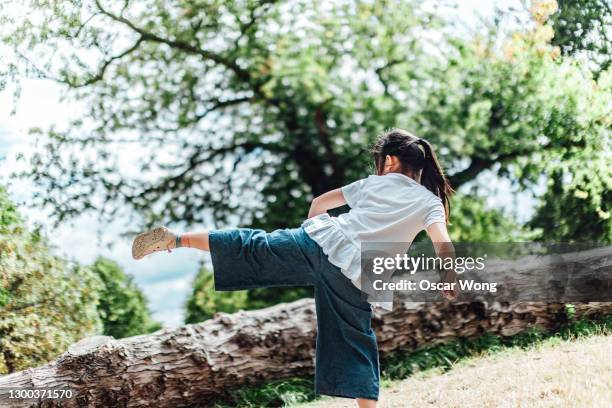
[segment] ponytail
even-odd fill
[[[421,171],[421,175],[420,180],[421,184],[441,199],[446,215],[446,220],[448,223],[450,216],[450,200],[453,190],[444,174],[433,149],[429,142],[401,129],[391,129],[382,134],[375,143],[372,150],[378,175],[382,174],[386,155],[397,156],[405,170],[409,169],[416,172]]]
[[[419,138],[416,143],[424,148],[425,159],[421,175],[421,184],[441,199],[446,212],[446,220],[448,223],[450,216],[450,197],[454,191],[450,185],[440,165],[436,155],[429,142],[424,139]]]

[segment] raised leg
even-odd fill
[[[201,231],[199,232],[190,232],[182,234],[180,236],[181,247],[195,248],[206,251],[210,251],[209,240],[209,231]]]
[[[209,240],[209,231],[191,232],[180,235],[165,227],[158,227],[138,235],[134,240],[132,247],[132,255],[134,259],[140,259],[155,252],[162,251],[171,251],[177,247],[187,247],[210,251]]]

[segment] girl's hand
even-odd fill
[[[452,284],[452,289],[448,290],[445,289],[441,291],[444,298],[451,301],[457,299],[460,292],[459,285],[457,281],[457,274],[452,270],[447,272],[443,280],[443,283],[447,283]]]
[[[437,222],[430,225],[426,230],[433,244],[437,256],[443,258],[455,258],[455,250],[447,230],[446,223]],[[441,291],[444,298],[448,300],[455,300],[458,296],[460,291],[458,282],[457,281],[457,275],[454,270],[448,270],[440,282],[452,284],[452,289],[445,289]]]

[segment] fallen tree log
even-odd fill
[[[62,407],[149,407],[154,402],[161,407],[177,407],[204,404],[227,391],[230,387],[261,383],[266,379],[308,374],[312,373],[316,319],[313,303],[309,298],[287,304],[281,304],[262,310],[220,315],[201,324],[188,325],[172,330],[161,330],[152,334],[116,340],[111,337],[99,336],[83,340],[75,344],[64,354],[49,364],[0,377],[0,403],[9,402],[15,407],[30,405],[25,402],[19,405],[17,400],[9,401],[9,390],[32,388],[40,389],[57,388],[73,390],[74,398],[61,400]],[[59,406],[60,401],[46,400],[44,406]]]
[[[164,407],[204,406],[232,389],[260,384],[273,379],[313,374],[316,321],[313,300],[304,299],[292,303],[282,304],[261,310],[218,315],[209,321],[119,340],[102,336],[85,339],[75,344],[64,354],[50,364],[0,377],[0,406],[21,407],[31,406],[55,407],[147,407],[153,405]],[[401,303],[393,311],[375,315],[372,324],[377,333],[381,353],[397,350],[410,350],[463,337],[474,337],[486,333],[509,336],[530,328],[553,329],[565,320],[565,305],[560,303],[489,304],[485,302],[456,303],[437,302],[433,303]],[[32,400],[11,399],[10,391],[16,389],[70,389],[73,394],[72,398],[59,400],[47,399],[33,406]],[[612,302],[575,303],[576,318],[612,313]],[[609,254],[595,259],[600,267],[610,268],[612,258]]]

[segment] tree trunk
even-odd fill
[[[119,340],[103,336],[85,339],[71,346],[66,353],[47,365],[0,377],[0,406],[20,407],[32,406],[32,401],[10,400],[10,389],[42,388],[69,389],[75,394],[71,399],[47,400],[36,406],[55,407],[146,407],[154,405],[165,407],[205,406],[214,399],[225,394],[229,389],[257,385],[273,379],[312,374],[316,328],[314,303],[310,298],[259,310],[219,315],[205,322]],[[404,303],[397,305],[393,312],[377,313],[372,323],[377,333],[381,353],[397,350],[414,350],[422,346],[439,343],[462,337],[473,337],[486,333],[509,336],[530,328],[553,329],[565,320],[565,306],[560,303],[534,303],[506,304],[479,302],[464,303],[436,302],[432,303]],[[612,302],[575,303],[575,317],[612,314]],[[612,257],[607,250],[594,260],[602,273],[609,274]]]

